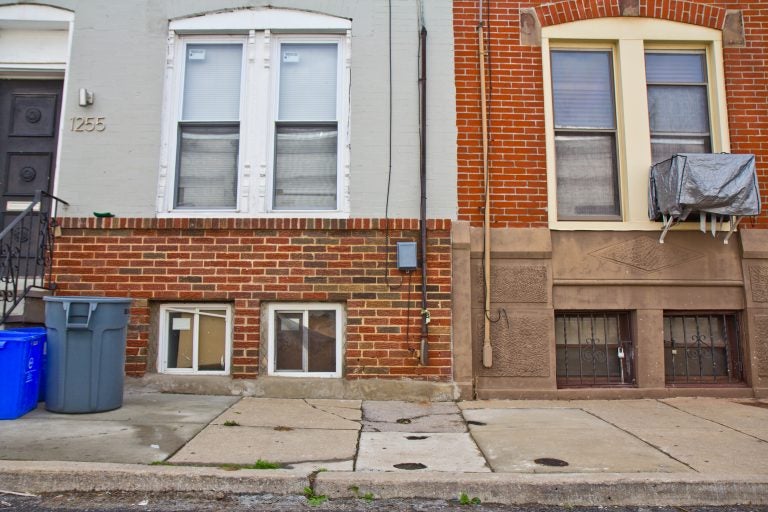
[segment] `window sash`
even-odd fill
[[[706,153],[712,150],[706,56],[703,52],[646,51],[645,56],[648,109],[651,143],[652,162],[657,163],[667,159],[678,153]]]
[[[164,373],[222,375],[229,374],[231,355],[231,308],[214,305],[206,306],[163,305],[160,310],[161,318],[160,357],[159,370]]]
[[[292,377],[340,377],[342,361],[342,307],[338,305],[324,303],[312,304],[292,304],[284,303],[270,305],[267,310],[269,321],[268,374]]]
[[[178,123],[177,164],[174,197],[174,208],[179,209],[235,209],[237,205],[240,137],[240,123]]]
[[[612,50],[552,49],[551,54],[553,107],[555,135],[556,186],[558,220],[621,220],[621,204],[619,188],[619,169],[617,151],[617,129],[612,56]]]
[[[340,45],[338,41],[325,42],[290,38],[280,42],[278,49],[279,72],[276,77],[276,114],[273,125],[273,136],[270,211],[335,211],[339,210],[341,176],[340,171],[340,133],[339,108],[341,76],[340,57]]]

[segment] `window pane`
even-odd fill
[[[655,163],[664,161],[679,153],[706,153],[711,152],[709,141],[709,137],[685,137],[663,136],[652,136],[651,142],[652,156],[652,161]]]
[[[706,86],[680,86],[648,85],[648,97],[649,115],[651,132],[663,132],[695,134],[709,134],[709,125]]]
[[[239,137],[239,126],[188,126],[180,125],[179,156],[179,164],[175,206],[182,208],[234,208],[236,204],[237,172]]]
[[[334,124],[321,126],[277,126],[275,157],[274,196],[274,209],[310,210],[332,210],[337,208],[337,128]]]
[[[308,352],[308,372],[336,372],[336,316],[335,311],[309,311]]]
[[[190,313],[174,312],[168,313],[167,352],[167,368],[184,368],[189,369],[193,368],[193,337],[194,315]]]
[[[337,44],[282,44],[280,59],[279,110],[279,119],[286,121],[321,121],[336,120],[337,70]]]
[[[275,370],[303,370],[303,342],[302,313],[297,313],[275,312]]]
[[[706,83],[704,58],[704,54],[689,54],[655,53],[650,52],[645,54],[646,76],[647,83]]]
[[[224,121],[239,120],[242,55],[242,44],[188,44],[186,50],[183,108],[182,119],[190,121]]]
[[[201,313],[199,317],[198,350],[198,370],[203,371],[225,371],[226,332],[226,322],[225,318],[216,316],[211,316]],[[225,311],[217,311],[214,313],[224,315]]]
[[[553,51],[551,55],[552,69],[555,128],[593,128],[614,129],[616,125],[614,107],[612,70],[611,61],[612,55],[610,51]]]
[[[558,215],[560,219],[589,216],[614,217],[620,216],[615,140],[612,134],[603,135],[599,134],[559,134],[555,137],[557,169],[557,195]]]

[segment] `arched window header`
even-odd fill
[[[269,29],[275,31],[287,30],[296,31],[329,32],[342,32],[351,29],[351,19],[306,11],[266,8],[257,9],[241,9],[200,15],[172,20],[169,27],[172,31],[179,33],[196,33],[215,32],[219,33]]]
[[[62,29],[68,29],[69,25],[74,19],[74,13],[67,10],[45,5],[38,5],[18,4],[16,5],[10,5],[0,6],[0,28],[29,29],[47,29],[51,30]]]

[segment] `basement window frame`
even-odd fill
[[[232,366],[233,326],[233,308],[231,304],[219,303],[167,303],[159,306],[159,330],[158,373],[177,375],[230,375]],[[225,318],[224,343],[224,370],[200,370],[199,365],[199,320],[201,314]],[[183,368],[169,367],[168,362],[170,341],[169,337],[170,329],[173,325],[170,317],[170,313],[186,313],[192,315],[191,330],[193,331],[192,350],[193,358],[191,368]],[[213,315],[209,312],[220,312]]]
[[[747,357],[744,335],[743,315],[740,311],[727,310],[719,311],[663,310],[663,330],[662,339],[664,355],[663,362],[664,366],[665,386],[669,388],[694,388],[747,387]],[[686,375],[676,375],[674,371],[673,347],[671,341],[667,339],[671,327],[672,319],[682,319],[684,329],[686,319],[694,318],[698,329],[700,319],[704,319],[704,327],[708,329],[711,337],[712,318],[722,317],[726,339],[720,339],[724,353],[726,375],[715,375],[716,364],[713,357],[713,370],[711,375],[704,375],[701,367],[699,376],[690,376],[688,360],[698,358],[701,365],[702,352],[700,347],[698,354],[689,351],[694,350],[693,344],[685,343],[683,350],[685,360]],[[703,338],[697,345],[706,344],[706,335],[701,335],[701,331],[694,333],[683,330],[687,338],[695,342],[697,337]],[[710,356],[714,353],[716,347],[715,343],[709,348]],[[707,358],[707,348],[703,352],[703,358]],[[722,338],[723,331],[718,332]]]
[[[267,321],[267,375],[292,378],[342,378],[344,363],[343,359],[345,336],[344,326],[345,322],[345,307],[342,303],[308,302],[274,302],[267,305],[266,309]],[[311,311],[333,311],[335,315],[335,371],[309,372],[308,336],[306,326],[308,322],[308,316]],[[302,370],[277,370],[276,365],[276,313],[302,314],[302,352]]]
[[[558,389],[591,388],[606,388],[611,389],[634,388],[638,386],[637,380],[636,333],[634,326],[635,319],[632,311],[624,310],[556,310],[554,316],[555,340],[555,375]],[[567,333],[563,335],[565,343],[559,343],[560,337],[564,330],[558,330],[558,324],[567,321],[573,321],[582,322],[591,320],[592,335],[596,325],[600,328],[599,322],[603,322],[603,334],[607,331],[608,318],[616,318],[616,343],[592,343],[591,358],[587,356],[590,345],[586,343],[581,344],[581,338],[575,343],[567,343]],[[567,347],[573,347],[578,350],[579,374],[572,377],[567,373],[568,363],[567,358],[564,363],[566,374],[561,377],[560,368],[560,347],[564,347],[567,355]],[[609,348],[617,350],[620,345],[624,352],[624,361],[617,357],[620,364],[619,375],[626,378],[627,382],[616,382],[612,380],[608,358]],[[595,360],[605,353],[605,363],[599,362],[598,364],[604,364],[608,370],[608,375],[604,381],[599,381],[596,374],[589,375],[581,371],[585,362],[596,368]],[[596,351],[596,346],[605,348]],[[581,335],[581,325],[577,329]],[[588,347],[583,350],[582,346]],[[621,338],[626,335],[626,339]]]

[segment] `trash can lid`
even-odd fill
[[[129,304],[132,300],[131,298],[111,297],[80,296],[44,296],[43,299],[46,302],[76,302],[83,303],[81,302],[100,303],[123,303],[128,302]]]

